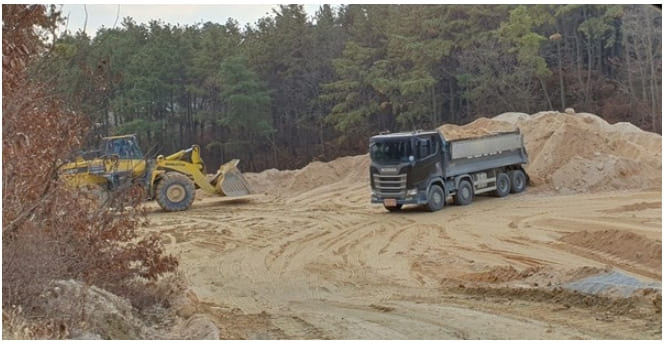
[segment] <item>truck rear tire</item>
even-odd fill
[[[157,202],[164,210],[169,212],[186,210],[190,208],[194,200],[195,194],[195,187],[188,177],[179,173],[171,172],[163,175],[163,177],[157,185],[155,194]]]
[[[526,187],[526,177],[523,171],[521,170],[514,170],[510,172],[511,190],[512,193],[519,193],[524,191]]]
[[[473,199],[474,193],[473,186],[468,180],[464,180],[459,183],[455,197],[455,204],[460,205],[467,205],[471,203]]]
[[[496,177],[496,185],[495,196],[499,197],[503,197],[509,194],[511,188],[511,184],[509,176],[505,173],[499,173]]]
[[[440,186],[436,185],[432,185],[429,190],[427,197],[427,204],[426,206],[428,210],[432,212],[440,210],[444,207],[446,198],[443,190]]]

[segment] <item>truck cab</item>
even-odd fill
[[[419,131],[404,133],[394,133],[374,136],[370,140],[370,155],[371,159],[370,176],[372,191],[372,203],[384,203],[385,207],[391,210],[399,210],[403,204],[427,204],[426,192],[431,179],[442,177],[442,156],[445,146],[445,141],[438,132],[432,131],[425,132]]]

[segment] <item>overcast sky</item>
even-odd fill
[[[192,25],[197,23],[209,21],[224,24],[230,18],[237,20],[242,28],[246,23],[253,24],[260,18],[272,14],[271,8],[277,8],[279,5],[262,5],[256,4],[234,5],[229,4],[215,5],[208,4],[204,5],[171,5],[154,3],[147,5],[134,5],[126,4],[112,5],[90,4],[85,5],[77,4],[62,4],[62,15],[69,18],[66,29],[73,33],[85,27],[85,31],[92,37],[100,27],[112,28],[115,24],[119,28],[124,17],[131,17],[138,23],[147,23],[151,20],[161,20],[169,24]],[[304,5],[305,10],[309,16],[313,16],[319,7],[319,3]],[[87,25],[85,11],[87,8]]]

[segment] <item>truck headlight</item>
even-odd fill
[[[376,196],[376,191],[375,190],[371,190],[371,194],[372,196]]]
[[[407,196],[413,196],[417,195],[418,190],[416,188],[414,189],[408,190],[407,192]]]

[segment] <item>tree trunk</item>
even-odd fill
[[[326,152],[324,134],[324,118],[320,116],[319,125],[319,140],[321,147],[322,156],[326,159]],[[275,153],[275,161],[276,159],[276,151]]]
[[[563,76],[562,65],[562,61],[560,45],[560,40],[557,40],[557,52],[558,56],[559,74],[560,93],[561,103],[561,110],[564,111],[566,107],[565,102],[565,92]]]
[[[650,85],[651,106],[652,124],[652,130],[657,132],[657,121],[658,117],[661,117],[661,107],[657,106],[661,104],[661,99],[658,103],[658,99],[661,95],[658,87],[653,54],[652,32],[651,21],[644,7],[641,7],[646,24],[647,55],[650,71],[649,77]]]
[[[454,104],[455,102],[454,91],[455,93],[452,79],[450,78],[448,81],[450,99],[449,100],[449,108],[450,116],[451,116],[455,115]],[[441,112],[441,123],[444,123],[444,118]]]
[[[632,100],[635,93],[634,88],[632,77],[631,56],[631,49],[629,45],[629,40],[625,37],[628,35],[624,34],[623,37],[623,46],[624,46],[627,77],[628,83],[628,93],[630,96]]]
[[[436,107],[435,102],[436,104],[435,95],[435,84],[431,89],[431,105],[432,109],[431,118],[431,123],[434,128],[437,122],[436,111]]]
[[[273,161],[272,166],[273,168],[277,168],[278,164],[278,160],[277,143],[277,136],[276,132],[274,132],[271,137],[271,142]]]
[[[553,110],[553,107],[548,93],[544,82],[542,78],[538,78],[540,82],[541,86],[547,101],[548,102],[549,110]]]

